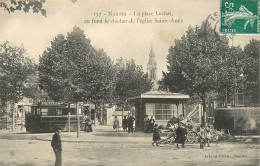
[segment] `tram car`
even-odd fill
[[[45,102],[41,102],[37,105],[31,106],[31,112],[27,113],[25,117],[25,123],[26,131],[30,132],[31,133],[50,132],[54,132],[55,130],[60,129],[63,131],[76,131],[77,129],[77,121],[76,108],[75,104],[70,104],[70,105],[58,102],[53,102],[47,101]],[[84,130],[83,120],[84,118],[84,114],[83,107],[79,107],[80,121],[80,130]],[[70,123],[70,128],[69,126]]]

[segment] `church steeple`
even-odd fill
[[[153,50],[153,45],[151,45],[151,48],[149,56],[152,57],[150,56],[154,57],[155,56]]]
[[[157,74],[156,76],[157,70],[157,64],[155,60],[155,55],[153,49],[153,45],[151,45],[151,49],[149,55],[149,61],[147,65],[148,76],[154,83],[154,89],[157,89]]]

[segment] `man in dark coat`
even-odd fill
[[[132,132],[133,134],[133,120],[134,120],[132,116],[131,115],[128,119],[128,133]]]
[[[152,115],[151,118],[149,121],[149,126],[147,130],[149,130],[146,132],[152,132],[154,127],[155,121]]]
[[[128,118],[127,120],[125,115],[124,118],[122,121],[123,130],[126,131],[127,131],[128,122]]]
[[[184,146],[186,139],[187,131],[182,125],[182,123],[179,123],[179,125],[177,129],[176,130],[176,137],[175,141],[177,145],[177,148],[179,148],[178,144],[182,144],[182,148],[184,148]]]
[[[56,159],[55,164],[55,166],[61,166],[62,162],[62,155],[61,151],[62,151],[61,143],[61,139],[59,134],[61,131],[62,130],[57,130],[53,136],[52,140],[51,145],[55,154]]]

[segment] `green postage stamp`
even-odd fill
[[[220,32],[226,34],[226,33],[245,34],[260,34],[260,0],[221,0],[221,19]]]

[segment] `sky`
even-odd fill
[[[166,57],[170,46],[174,46],[174,41],[181,38],[190,26],[194,27],[201,24],[207,18],[209,14],[219,13],[220,5],[220,0],[127,0],[79,0],[75,3],[72,3],[71,0],[45,0],[47,1],[43,6],[47,11],[47,17],[43,17],[41,14],[18,12],[10,14],[0,8],[0,42],[9,41],[12,45],[23,46],[27,51],[27,55],[34,59],[37,64],[40,56],[51,44],[51,41],[59,34],[66,34],[72,31],[75,24],[84,31],[86,37],[90,39],[93,46],[98,49],[103,49],[114,60],[122,57],[126,59],[134,59],[137,64],[143,66],[145,72],[149,58],[149,54],[152,46],[154,51],[158,70],[158,80],[162,77],[162,71],[167,71],[167,64]],[[244,35],[236,35],[233,40],[233,46],[241,45],[243,48],[252,39],[260,39],[260,36]],[[154,19],[178,19],[183,21],[180,23],[154,23]],[[133,23],[129,23],[130,18],[136,21],[139,19],[144,19],[153,20],[153,23],[142,24],[137,22]],[[104,19],[112,20],[117,19],[128,20],[128,23],[104,23]],[[156,15],[156,12],[161,13],[165,12],[173,14],[169,16]],[[126,14],[126,16],[109,16],[109,13],[120,14]],[[96,21],[102,19],[103,23],[92,23],[93,17]],[[93,13],[102,13],[101,17],[96,17]],[[143,17],[133,14],[142,13],[147,15]],[[90,20],[90,23],[85,23],[85,20]],[[217,23],[211,20],[212,25]],[[149,13],[153,13],[152,17]]]

